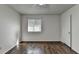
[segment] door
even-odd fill
[[[70,34],[69,32],[70,36],[70,46],[72,49],[72,15],[70,15]]]

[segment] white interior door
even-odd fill
[[[72,49],[72,15],[70,15],[70,34],[69,32],[70,36],[70,46]]]
[[[69,46],[71,46],[71,28],[70,30],[71,26],[71,15],[68,15],[66,21],[66,30],[65,28],[66,32],[66,44]]]
[[[66,28],[66,33],[67,31],[66,36],[66,44],[71,47],[72,47],[72,15],[68,15],[66,21],[67,19]]]

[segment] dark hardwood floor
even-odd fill
[[[72,50],[66,45],[60,42],[55,43],[57,42],[28,42],[26,43],[20,43],[19,47],[14,47],[13,49],[6,53],[7,54],[76,54],[76,52]]]

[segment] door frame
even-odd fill
[[[72,13],[70,16],[70,47],[72,50]]]

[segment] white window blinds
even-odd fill
[[[39,19],[28,19],[28,32],[41,32],[41,20]]]

